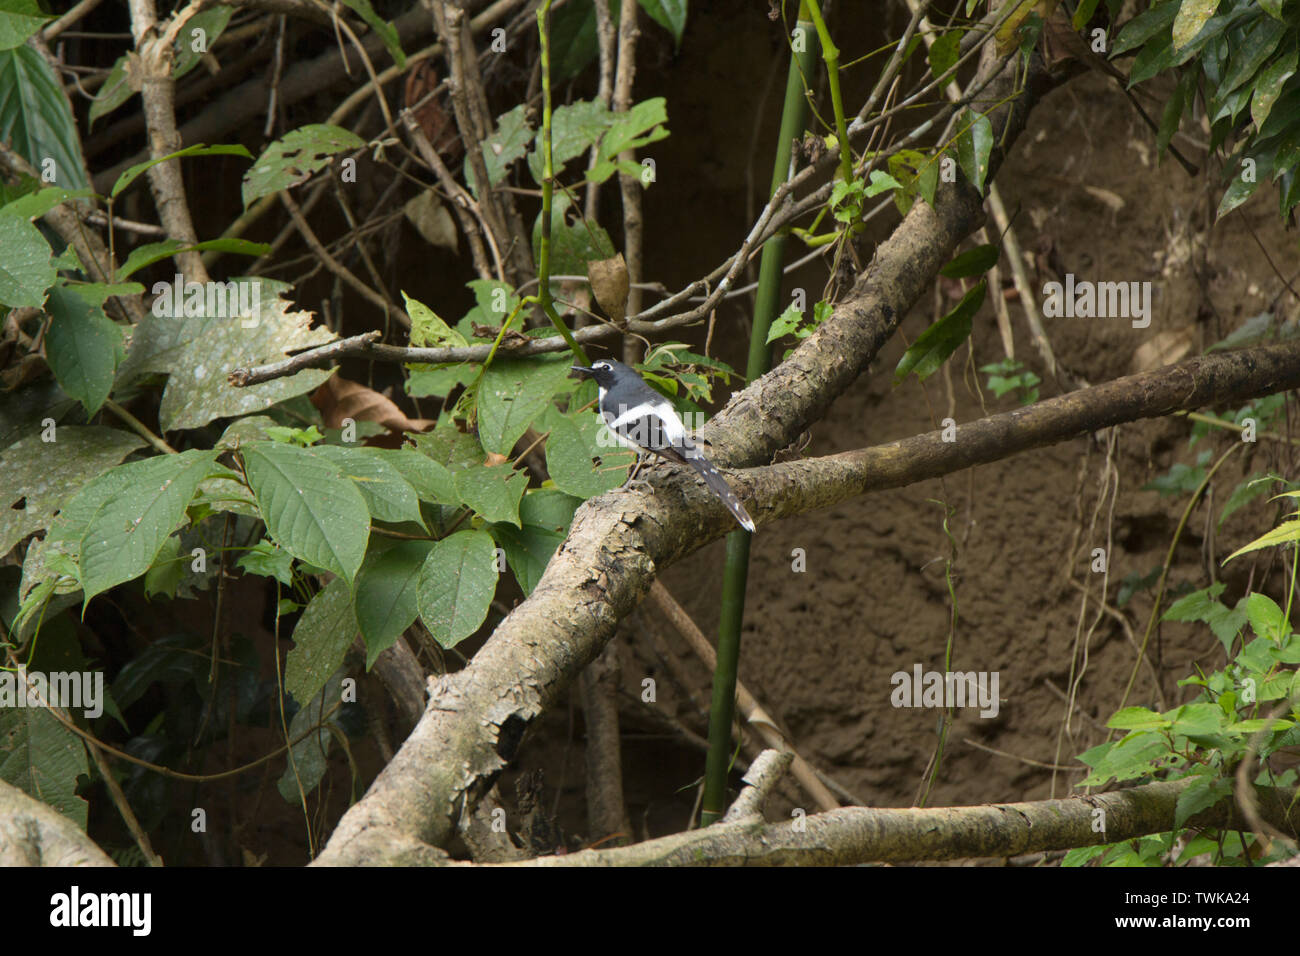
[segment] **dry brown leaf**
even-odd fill
[[[356,421],[373,421],[395,432],[412,431],[422,431],[433,426],[436,422],[426,419],[414,419],[407,417],[393,401],[377,391],[335,375],[322,384],[312,395],[312,403],[320,411],[326,428],[342,428],[344,419],[350,418]]]
[[[618,324],[624,323],[629,292],[629,282],[628,271],[623,257],[620,253],[609,259],[589,262],[587,270],[593,292],[597,301],[608,317]]]

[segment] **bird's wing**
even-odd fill
[[[602,412],[607,426],[621,440],[651,451],[663,454],[667,451],[693,449],[694,447],[672,405],[666,401],[659,399],[620,408],[616,413]]]

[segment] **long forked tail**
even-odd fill
[[[698,448],[688,447],[682,456],[685,461],[696,470],[706,484],[721,500],[742,527],[751,533],[756,532],[756,526],[739,499],[720,472],[703,455]]]

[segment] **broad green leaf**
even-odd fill
[[[37,0],[0,0],[0,50],[8,50],[21,45],[53,18],[43,12]]]
[[[557,107],[552,113],[552,161],[553,169],[557,175],[567,162],[586,153],[590,146],[597,142],[614,117],[599,100],[593,101],[579,101]],[[544,157],[539,137],[536,147],[528,155],[528,166],[536,182],[540,185],[543,179]]]
[[[1233,513],[1268,491],[1269,484],[1267,480],[1261,480],[1255,475],[1239,483],[1230,494],[1223,507],[1218,520],[1219,527]]]
[[[686,22],[688,4],[687,0],[639,0],[640,5],[649,17],[672,34],[677,48],[679,49]]]
[[[993,244],[984,244],[975,247],[957,256],[940,270],[940,275],[950,278],[963,278],[981,275],[997,264],[1000,254],[1000,246]]]
[[[1252,629],[1257,636],[1280,643],[1290,632],[1289,624],[1282,609],[1267,595],[1258,592],[1249,594],[1247,602],[1247,613]]]
[[[488,529],[505,552],[508,564],[525,595],[532,593],[555,552],[567,535],[572,516],[580,500],[556,490],[542,489],[525,496],[521,506],[522,529],[504,524],[492,524]]]
[[[386,550],[368,555],[357,576],[355,605],[357,620],[367,648],[367,669],[371,668],[380,653],[393,645],[404,631],[412,624],[418,615],[417,596],[421,571],[433,547],[433,543],[426,541],[401,541]]]
[[[49,172],[53,178],[47,181],[66,189],[89,189],[77,128],[58,79],[40,53],[31,46],[20,46],[0,51],[0,142],[5,142],[44,175]]]
[[[519,502],[529,482],[526,473],[514,471],[511,465],[507,463],[494,466],[475,466],[454,473],[457,494],[460,500],[489,522],[507,522],[519,526]]]
[[[497,359],[485,372],[478,392],[478,432],[485,451],[507,455],[536,418],[548,408],[554,395],[563,388],[570,369],[571,361],[567,355],[559,357],[539,357],[524,359]]]
[[[18,198],[0,207],[0,215],[16,215],[31,220],[42,216],[59,204],[73,199],[92,199],[95,195],[92,190],[68,190],[55,187],[41,189]]]
[[[399,34],[395,26],[378,15],[374,10],[369,0],[342,0],[346,5],[357,13],[374,31],[381,38],[399,70],[406,70],[407,59],[401,46]]]
[[[335,671],[317,694],[297,712],[290,724],[289,735],[291,740],[308,734],[291,748],[291,757],[286,760],[287,766],[277,783],[278,792],[288,803],[297,803],[314,791],[324,777],[327,767],[328,753],[333,741],[332,728],[336,728],[337,708],[342,696],[342,671]],[[336,715],[327,718],[332,711]],[[309,734],[313,728],[319,728]]]
[[[1186,46],[1201,30],[1213,15],[1219,5],[1220,0],[1181,0],[1172,28],[1172,41],[1176,49]]]
[[[1231,794],[1233,785],[1231,779],[1207,775],[1196,775],[1190,785],[1179,793],[1176,803],[1174,825],[1176,829],[1183,827],[1187,820],[1199,813],[1212,807]]]
[[[358,631],[350,588],[342,578],[335,578],[313,597],[304,610],[293,630],[294,646],[285,657],[285,689],[301,707],[314,698],[341,664]]]
[[[584,500],[616,488],[624,482],[627,467],[633,460],[632,453],[600,446],[596,439],[605,426],[593,411],[569,416],[554,410],[548,413],[543,425],[550,434],[546,444],[547,470],[556,487],[567,494]],[[526,497],[524,502],[535,497],[535,493]]]
[[[158,302],[134,332],[127,358],[118,371],[118,388],[149,372],[169,375],[159,414],[163,431],[199,427],[219,417],[234,417],[264,410],[276,403],[314,389],[332,374],[328,369],[306,369],[293,375],[242,388],[232,387],[226,377],[236,368],[283,360],[288,353],[326,343],[335,337],[327,328],[313,326],[311,313],[289,311],[289,302],[276,296],[283,286],[263,278],[238,282],[240,300],[253,300],[248,317],[233,318],[222,315],[188,315],[172,317],[166,303]]]
[[[803,320],[803,314],[795,304],[791,304],[770,324],[765,344],[770,344],[778,339],[796,332]]]
[[[424,527],[417,493],[404,477],[401,471],[382,457],[372,453],[373,449],[344,447],[332,445],[322,445],[311,448],[312,453],[323,457],[337,467],[344,476],[354,481],[365,499],[371,515],[376,520],[392,523],[412,522]]]
[[[625,151],[638,149],[653,142],[664,139],[669,135],[662,125],[667,119],[664,97],[656,97],[637,104],[624,113],[615,114],[609,128],[601,140],[598,151],[599,161],[587,171],[586,178],[592,182],[602,182],[618,170],[639,177],[640,169],[635,162],[627,163],[618,158]]]
[[[293,557],[287,550],[278,547],[271,541],[264,539],[258,541],[236,561],[236,566],[247,573],[275,578],[288,588],[293,585],[292,565]]]
[[[1153,6],[1126,23],[1119,33],[1110,51],[1111,59],[1141,45],[1161,31],[1170,27],[1180,8],[1180,3],[1168,1]]]
[[[561,83],[576,77],[598,55],[598,46],[594,3],[583,2],[579,3],[567,3],[553,12],[550,18],[550,44],[551,84]],[[613,20],[618,20],[619,4],[614,3],[610,12]]]
[[[49,526],[62,502],[91,480],[118,463],[145,442],[133,434],[105,427],[85,427],[65,425],[57,428],[54,442],[43,442],[39,433],[24,438],[0,453],[0,554],[4,554],[27,535]]]
[[[268,443],[247,445],[242,452],[249,484],[255,495],[268,531],[278,543],[301,561],[334,572],[351,584],[364,556],[369,535],[369,514],[364,499],[354,483],[341,475],[337,467],[308,450],[285,444]]]
[[[23,216],[0,213],[0,246],[3,250],[0,260],[0,306],[40,308],[44,300],[46,291],[53,285],[58,274],[51,260],[51,249],[39,230]]]
[[[87,824],[88,803],[76,794],[79,776],[89,774],[84,742],[43,707],[15,706],[0,690],[0,779],[56,810],[84,830]],[[0,673],[1,689],[14,675]]]
[[[482,463],[484,459],[483,450],[476,435],[461,433],[447,416],[442,416],[432,431],[413,435],[417,450],[445,468],[453,474],[459,471]]]
[[[81,402],[88,417],[93,417],[110,393],[117,365],[123,353],[123,337],[120,328],[97,306],[90,306],[80,297],[59,285],[50,290],[46,309],[52,318],[45,342],[47,360],[61,386],[67,394]]]
[[[400,449],[367,449],[371,453],[376,454],[399,471],[421,499],[441,504],[453,505],[459,503],[453,476],[447,468],[416,450],[408,447]]]
[[[914,371],[922,382],[936,371],[949,356],[969,337],[972,327],[972,318],[982,305],[986,290],[986,280],[981,280],[952,310],[924,331],[904,354],[895,371],[894,381],[896,385]]]
[[[461,531],[435,543],[421,571],[418,584],[418,606],[421,619],[441,646],[450,649],[475,632],[485,619],[498,583],[493,538],[483,531]]]
[[[162,163],[181,158],[214,155],[236,155],[252,160],[252,155],[243,145],[221,145],[207,146],[203,144],[196,144],[160,157],[153,158],[130,167],[121,174],[110,192],[110,198],[116,198],[137,178],[149,169]]]
[[[897,190],[903,188],[902,184],[892,176],[880,170],[872,170],[870,174],[870,180],[864,191],[865,197],[870,198],[888,190]]]
[[[510,165],[524,155],[534,134],[527,121],[527,104],[521,104],[498,118],[496,130],[483,144],[483,158],[490,185],[495,186],[503,179]],[[464,173],[466,181],[475,195],[480,194],[473,176],[472,165],[467,155],[464,161]]]
[[[410,297],[403,291],[402,293],[407,314],[412,324],[410,339],[411,345],[415,347],[463,347],[468,344],[464,337],[452,328],[431,309],[421,302]]]
[[[267,147],[244,176],[242,193],[245,208],[256,200],[305,181],[329,163],[333,155],[343,151],[363,148],[365,143],[351,131],[335,126],[323,124],[311,124],[292,131]]]
[[[551,271],[552,275],[586,275],[588,262],[605,260],[614,256],[614,247],[606,231],[598,224],[591,220],[580,220],[572,225],[567,222],[566,213],[571,207],[571,202],[566,194],[557,194],[553,199],[550,255]],[[540,259],[542,220],[540,211],[534,225],[532,238],[535,261]],[[555,290],[559,293],[559,287],[556,283]]]
[[[959,58],[960,43],[963,31],[954,29],[949,31],[938,37],[929,49],[928,58],[934,80],[940,80],[955,66]]]
[[[1196,591],[1181,598],[1168,608],[1161,617],[1161,621],[1207,621],[1214,609],[1222,606],[1217,599],[1226,587],[1225,583],[1219,582],[1207,588]]]
[[[992,125],[986,116],[969,111],[965,113],[964,128],[957,139],[958,153],[958,162],[964,175],[979,192],[983,193],[993,142]]]
[[[79,565],[85,605],[98,593],[144,574],[153,563],[165,541],[186,520],[186,510],[199,484],[213,465],[214,452],[201,450],[193,450],[174,455],[162,455],[120,466],[96,480],[87,490],[101,482],[114,492],[96,508],[81,537],[79,551]]]
[[[1233,46],[1229,70],[1223,81],[1214,92],[1220,99],[1251,78],[1261,66],[1277,48],[1287,30],[1287,25],[1268,18],[1260,18],[1247,30],[1241,42]]]

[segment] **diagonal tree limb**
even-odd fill
[[[441,680],[432,690],[427,713],[364,797],[345,814],[317,862],[323,864],[430,862],[440,859],[463,811],[473,805],[517,754],[524,733],[538,716],[555,703],[612,636],[616,626],[644,597],[659,566],[695,549],[725,530],[687,485],[677,480],[653,496],[606,495],[584,504],[575,515],[571,530],[533,593],[504,620],[466,668]],[[871,265],[830,318],[798,348],[790,360],[744,390],[704,430],[718,462],[763,463],[792,441],[862,373],[960,241],[982,223],[981,197],[968,183],[940,184],[934,208],[919,201],[892,236],[880,246]],[[996,57],[990,43],[973,84],[996,134],[989,175],[993,175],[1050,81],[1035,57],[1023,88],[1017,85],[1019,70]]]

